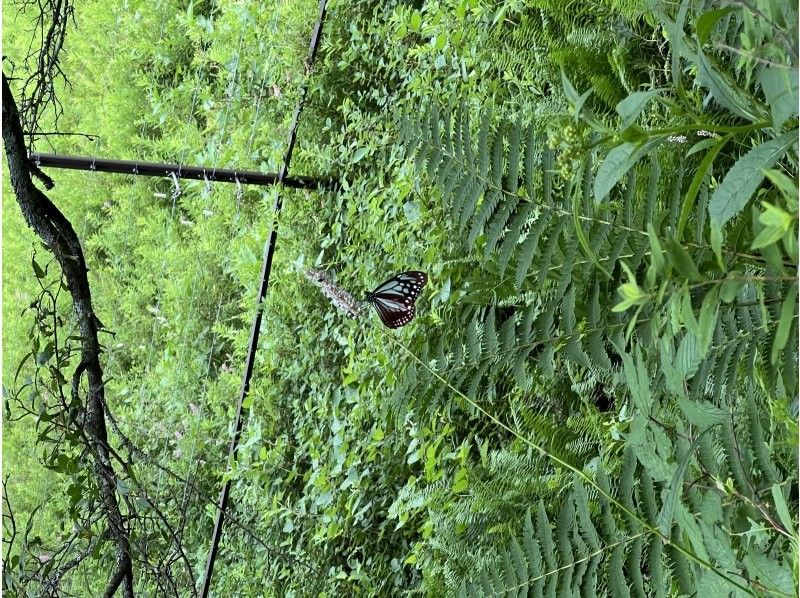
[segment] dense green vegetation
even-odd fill
[[[221,479],[234,479],[232,509],[214,579],[214,595],[402,595],[697,596],[796,595],[798,584],[797,9],[780,1],[649,3],[645,0],[377,2],[330,2],[291,173],[332,177],[343,182],[338,192],[284,191],[276,257],[239,460],[227,464],[227,449],[275,190],[182,181],[176,198],[170,181],[52,170],[57,187],[48,194],[73,222],[85,246],[98,315],[113,335],[104,336],[108,408],[120,426],[111,440],[124,454],[137,447],[118,493],[139,516],[132,535],[133,549],[151,564],[134,570],[142,595],[186,594],[203,572]],[[110,2],[79,1],[63,64],[73,86],[59,90],[66,109],[58,127],[99,136],[52,138],[57,152],[277,171],[290,119],[306,76],[303,62],[318,3],[291,0],[267,9],[258,1]],[[77,536],[76,551],[94,543],[102,530],[72,528],[96,502],[96,489],[69,439],[54,445],[47,340],[29,305],[59,274],[22,220],[10,189],[3,183],[3,297],[4,473],[18,528],[32,520],[26,542],[18,538],[2,584],[13,593],[41,591],[29,572],[68,537]],[[418,268],[430,274],[413,323],[397,331],[384,329],[374,314],[352,321],[336,310],[303,273],[309,267],[324,269],[358,297],[394,272]],[[97,595],[112,559],[103,542],[60,583],[74,595]],[[4,12],[4,52],[22,69],[31,13]],[[154,503],[178,531],[191,574],[151,508]],[[68,335],[71,305],[62,292],[57,303]]]

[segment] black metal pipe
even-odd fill
[[[235,462],[238,454],[238,448],[243,426],[243,403],[249,392],[263,314],[277,238],[277,217],[281,210],[282,200],[280,193],[276,193],[274,208],[274,218],[269,238],[265,244],[259,293],[255,312],[250,331],[250,338],[241,387],[236,409],[236,416],[233,435],[229,447],[228,462]],[[223,530],[225,515],[229,503],[232,481],[228,480],[221,490],[210,550],[208,556],[199,598],[208,598],[214,567]],[[308,79],[302,90],[290,127],[287,147],[277,180],[278,184],[288,180],[289,167],[296,140],[300,114],[304,106],[308,88]],[[326,0],[320,0],[319,15],[314,27],[310,44],[309,53],[306,63],[308,70],[313,64],[320,38],[326,10]]]
[[[286,177],[279,182],[279,174],[250,171],[187,166],[177,164],[155,163],[125,160],[118,160],[81,156],[71,156],[41,153],[29,153],[29,160],[38,166],[146,176],[170,177],[174,174],[180,179],[207,180],[213,182],[241,183],[251,185],[274,185],[280,182],[283,186],[291,188],[308,189],[332,188],[336,185],[331,181],[304,176]]]

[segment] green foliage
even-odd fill
[[[218,595],[511,595],[729,595],[793,593],[797,585],[797,423],[797,308],[796,15],[786,3],[759,2],[757,9],[696,2],[651,7],[635,1],[565,2],[373,2],[331,3],[292,166],[293,174],[334,176],[343,183],[337,194],[286,192],[242,445],[235,464],[225,457],[274,192],[181,182],[181,196],[172,198],[171,181],[128,181],[96,174],[56,173],[57,199],[82,236],[99,316],[112,332],[105,357],[109,406],[125,436],[140,449],[119,491],[148,522],[155,516],[149,500],[180,526],[190,568],[173,565],[169,572],[182,594],[204,565],[220,479],[234,480],[233,505],[212,588]],[[90,2],[76,13],[81,26],[67,63],[74,84],[65,123],[102,138],[58,138],[61,152],[275,170],[304,74],[302,62],[316,7],[299,1],[268,12],[254,2],[164,2],[118,9]],[[35,511],[32,533],[13,569],[19,580],[45,545],[56,545],[94,493],[88,484],[78,497],[79,456],[45,458],[28,421],[64,417],[41,393],[27,421],[4,423],[7,468],[35,472],[34,460],[56,465],[51,477],[12,478],[8,490],[23,522]],[[40,286],[59,281],[39,253],[31,265],[30,243],[6,188],[4,200],[4,384],[7,389],[26,353],[18,380],[36,380],[53,360],[39,317],[19,316]],[[345,320],[301,275],[306,267],[324,267],[357,296],[396,270],[425,269],[431,276],[411,325],[388,333],[373,319]],[[166,563],[176,559],[175,545],[153,526],[135,537]],[[101,549],[62,586],[83,593],[82,579],[109,568]],[[159,594],[169,577],[140,573],[138,591]],[[10,55],[27,43],[16,29],[6,40]],[[70,305],[47,307],[69,325]],[[89,528],[79,537],[85,547],[103,531]]]

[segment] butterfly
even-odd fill
[[[417,271],[409,271],[398,274],[387,280],[366,296],[365,300],[373,305],[382,321],[388,328],[399,328],[409,323],[415,317],[415,308],[414,303],[428,279],[427,275],[423,272]]]

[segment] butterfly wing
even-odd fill
[[[368,294],[366,300],[374,306],[384,325],[390,328],[398,328],[410,322],[415,315],[415,308],[414,303],[427,281],[428,277],[424,272],[414,271],[409,271],[397,275],[389,279],[377,287],[373,292]]]

